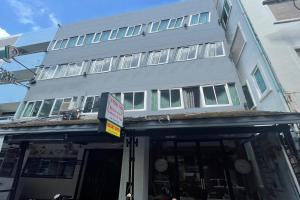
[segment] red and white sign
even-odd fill
[[[117,125],[121,127],[123,127],[124,109],[124,105],[119,102],[118,100],[111,95],[108,95],[106,111],[105,116],[105,118],[109,120]]]

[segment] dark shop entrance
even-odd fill
[[[108,200],[106,199],[113,200],[118,200],[121,171],[122,161],[122,149],[102,149],[98,150],[89,150],[87,163],[84,175],[82,187],[80,194],[80,200]]]

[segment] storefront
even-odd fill
[[[194,200],[243,199],[247,200],[266,199],[299,199],[299,189],[293,166],[288,161],[287,151],[294,152],[292,145],[288,150],[282,140],[289,142],[290,125],[300,122],[300,114],[294,114],[259,112],[232,112],[230,113],[217,113],[190,115],[156,116],[145,118],[126,119],[124,133],[127,137],[118,139],[97,133],[98,120],[81,120],[53,122],[32,122],[25,124],[13,124],[0,127],[1,134],[6,133],[5,144],[6,153],[2,152],[3,158],[0,182],[6,177],[10,177],[11,184],[4,188],[3,184],[0,193],[10,194],[8,200],[27,199],[50,199],[57,193],[67,195],[79,200],[92,199],[124,200],[131,195],[136,199],[165,200],[174,198],[178,200]]]

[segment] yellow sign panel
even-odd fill
[[[117,137],[120,137],[121,133],[121,128],[113,123],[109,121],[107,121],[106,124],[106,132]]]

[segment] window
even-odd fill
[[[199,45],[195,45],[187,47],[182,47],[178,49],[177,55],[176,57],[176,61],[182,61],[195,59],[197,58],[198,46]]]
[[[56,50],[60,48],[62,41],[63,40],[57,40],[53,48],[53,50]]]
[[[204,106],[208,106],[223,105],[229,105],[230,103],[228,96],[228,88],[225,86],[227,85],[217,85],[213,86],[205,86],[201,87],[203,95],[204,102]]]
[[[124,110],[129,111],[136,111],[145,110],[145,92],[124,92],[122,96],[122,102],[124,105]]]
[[[133,26],[128,28],[126,35],[126,37],[130,37],[139,35],[141,31],[142,26],[140,25],[136,25],[138,26]]]
[[[53,78],[58,78],[63,77],[65,76],[68,69],[68,65],[66,64],[60,64],[62,65],[58,65],[54,75]]]
[[[223,25],[224,29],[226,27],[228,22],[231,9],[231,5],[229,4],[228,0],[225,0],[224,3],[221,17],[221,21]]]
[[[116,29],[112,31],[110,35],[109,40],[113,40],[116,39],[116,34],[117,36],[118,29]]]
[[[120,62],[120,69],[127,69],[139,67],[140,60],[141,56],[141,53],[137,54],[130,55],[122,56],[121,55]]]
[[[50,42],[49,47],[48,45],[47,51],[52,50],[53,49],[56,42],[56,40],[52,40],[54,41]]]
[[[298,19],[300,18],[300,14],[299,10],[295,8],[294,3],[292,0],[267,0],[263,1],[263,4],[267,4],[276,20],[281,21],[283,20]],[[300,3],[299,0],[295,0],[295,4],[299,7],[300,7]]]
[[[28,158],[22,176],[25,177],[33,177],[54,178],[64,178],[71,179],[73,176],[75,169],[77,161],[77,158]]]
[[[158,100],[159,104],[158,108],[159,110],[172,109],[176,109],[183,108],[182,97],[182,89],[172,89],[168,90],[159,90],[158,93]]]
[[[83,113],[94,113],[98,112],[99,108],[100,98],[99,96],[88,96],[90,97],[86,97],[84,105]]]
[[[51,109],[54,103],[54,99],[48,99],[44,100],[44,101],[40,111],[38,115],[40,117],[48,117],[51,111]]]
[[[72,98],[66,98],[64,99],[56,99],[52,110],[51,113],[51,115],[59,115],[61,111],[65,111],[68,110],[71,102]]]
[[[228,83],[227,86],[228,84],[228,88],[231,100],[233,105],[240,105],[240,101],[238,95],[235,85],[235,83]]]
[[[184,107],[187,108],[199,108],[200,106],[200,91],[199,87],[189,87],[187,88],[183,88],[183,97]]]
[[[246,42],[239,26],[238,26],[236,30],[235,36],[231,46],[230,53],[234,63],[237,65],[243,50],[246,43]]]
[[[66,73],[66,76],[73,76],[80,75],[81,73],[82,68],[83,64],[82,62],[78,63],[73,63],[68,65],[68,69]]]
[[[78,36],[74,36],[76,37],[71,37],[69,40],[67,45],[66,48],[70,48],[75,46],[78,39]]]
[[[117,36],[116,34],[116,39],[120,39],[124,37],[126,33],[128,27],[121,27],[123,28],[119,28],[118,31]]]
[[[91,66],[90,73],[99,73],[106,72],[110,71],[112,62],[112,58],[103,58],[105,59],[101,59],[95,60],[93,61]]]
[[[66,48],[67,42],[68,44],[68,39],[66,39],[62,40],[59,50],[60,49]]]
[[[85,36],[83,35],[79,37],[77,41],[76,46],[82,46],[84,41]]]
[[[103,31],[100,38],[100,42],[107,41],[108,40],[111,33],[111,30],[107,30],[109,31]]]
[[[37,101],[35,102],[29,102],[27,103],[23,112],[22,117],[36,117],[38,115],[42,102],[43,101]]]
[[[84,41],[84,45],[87,45],[92,43],[93,38],[95,34],[96,33],[89,33],[91,34],[87,34],[85,37]]]
[[[172,19],[171,19],[168,25],[168,29],[173,29],[182,27],[183,21],[183,17],[178,18]]]
[[[249,109],[253,109],[255,106],[253,99],[247,84],[243,86],[242,85],[243,92],[245,96],[246,100],[247,106]]]
[[[169,51],[171,50],[167,49],[165,50],[156,51],[150,52],[150,54],[148,60],[148,64],[150,65],[154,65],[163,64],[168,62],[169,55]]]
[[[52,78],[56,69],[56,66],[52,67],[48,67],[44,68],[42,72],[41,73],[40,78],[39,76],[40,80],[43,80]]]
[[[204,13],[196,14],[191,16],[190,19],[189,25],[191,26],[200,24],[204,24],[209,23],[210,19],[210,13],[208,12],[202,12]]]
[[[210,57],[214,57],[225,56],[224,48],[223,43],[224,42],[216,42],[214,43],[210,43],[206,44],[205,53],[204,52],[204,57],[208,58]]]
[[[253,72],[253,76],[258,87],[259,91],[261,95],[265,93],[267,90],[267,86],[265,82],[262,74],[259,68],[258,67],[257,65],[255,69]]]

